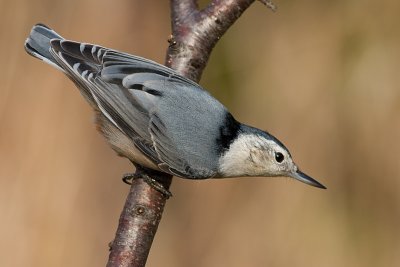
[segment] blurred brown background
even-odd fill
[[[327,186],[328,190],[319,190],[288,179],[249,178],[201,181],[174,179],[171,189],[175,196],[168,203],[148,260],[149,266],[400,266],[400,166],[399,161],[400,137],[400,2],[395,0],[300,1],[276,1],[280,9],[275,14],[256,2],[223,38],[214,51],[201,83],[226,105],[239,120],[269,131],[280,138],[291,150],[301,168]],[[24,52],[23,44],[32,25],[38,22],[46,23],[68,38],[99,44],[142,56],[163,63],[170,29],[168,1],[46,0],[1,0],[0,5],[0,78],[0,266],[104,266],[108,257],[108,242],[112,240],[128,189],[121,181],[122,174],[133,170],[127,160],[117,157],[93,127],[92,112],[72,83],[58,71],[30,57]]]

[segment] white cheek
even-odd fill
[[[258,148],[252,148],[250,152],[250,158],[254,165],[259,166],[257,165],[264,166],[269,163],[268,155],[268,151],[263,150]]]
[[[235,143],[231,145],[231,149],[222,156],[219,161],[219,171],[223,176],[228,177],[243,176],[245,171],[250,167],[246,166],[248,161],[249,155],[249,150],[245,147],[238,148],[240,147],[237,143],[234,149],[233,147]]]
[[[271,176],[276,170],[277,166],[276,164],[268,153],[269,152],[264,150],[260,150],[253,156],[254,160],[254,176]]]
[[[262,176],[264,172],[266,165],[267,160],[265,156],[262,151],[258,149],[251,145],[255,143],[255,137],[251,135],[242,136],[232,143],[228,151],[220,158],[219,163],[219,172],[222,176],[226,177],[249,176]]]

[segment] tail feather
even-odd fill
[[[51,46],[50,41],[56,39],[63,40],[64,38],[58,34],[53,30],[42,24],[36,24],[32,29],[30,34],[28,38],[26,39],[25,44],[25,50],[31,55],[59,69],[64,72],[65,72],[59,65],[50,52],[50,48]]]
[[[32,29],[29,36],[25,42],[25,49],[30,55],[43,61],[65,73],[77,86],[84,97],[93,108],[98,109],[94,99],[90,91],[90,85],[88,84],[87,77],[90,73],[97,73],[99,70],[101,62],[101,58],[106,50],[98,46],[75,42],[66,40],[50,28],[42,24],[36,24]],[[96,52],[96,58],[92,53]]]

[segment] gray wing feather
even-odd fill
[[[155,148],[163,162],[167,163],[176,172],[180,172],[190,177],[211,177],[217,169],[218,152],[215,141],[218,137],[220,125],[226,113],[226,109],[216,100],[198,86],[195,87],[172,79],[160,81],[149,81],[144,83],[145,87],[155,90],[159,94],[161,99],[151,112],[150,126],[149,128]]]
[[[97,46],[62,40],[52,42],[53,55],[61,66],[66,69],[69,74],[82,90],[90,92],[92,101],[96,103],[99,110],[119,129],[132,139],[137,147],[163,170],[176,175],[191,178],[207,178],[216,174],[218,154],[215,141],[218,136],[222,120],[227,112],[224,106],[212,97],[195,83],[179,75],[171,69],[146,59],[122,53]]]

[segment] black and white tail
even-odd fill
[[[98,46],[82,43],[70,41],[65,39],[50,28],[42,24],[36,24],[32,29],[29,36],[25,42],[25,50],[32,56],[39,59],[65,73],[77,86],[82,94],[92,107],[96,108],[97,106],[91,92],[90,91],[91,83],[88,79],[89,74],[92,74],[91,78],[95,78],[101,69],[101,63],[103,55],[107,49]]]
[[[64,72],[63,68],[59,65],[50,52],[51,45],[50,41],[54,39],[63,40],[64,38],[58,34],[53,30],[42,24],[36,24],[32,29],[29,36],[25,42],[25,50],[31,55],[51,65]]]

